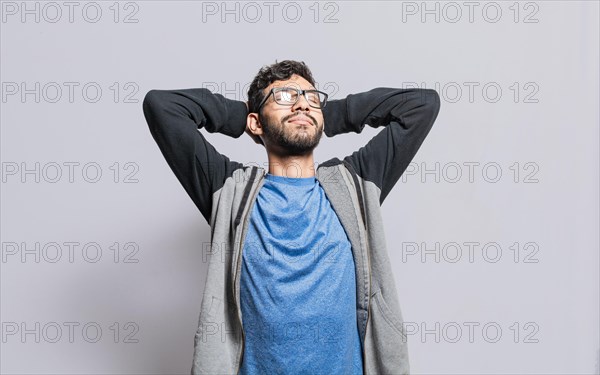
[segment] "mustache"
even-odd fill
[[[297,112],[297,113],[287,116],[282,119],[282,123],[283,122],[289,121],[288,120],[301,115],[306,117],[310,119],[315,127],[319,127],[318,126],[317,120],[314,117],[309,114]]]

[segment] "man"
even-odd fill
[[[143,109],[152,135],[172,170],[211,227],[211,246],[202,250],[208,254],[209,265],[195,340],[192,374],[404,374],[409,372],[408,349],[393,275],[386,248],[380,206],[420,147],[437,117],[441,104],[435,90],[378,88],[337,100],[328,100],[327,94],[315,89],[311,72],[304,63],[286,60],[261,69],[249,88],[247,103],[229,99],[204,89],[152,90],[144,98]],[[201,128],[237,138],[245,132],[267,149],[268,169],[236,163],[217,151],[199,132]],[[348,132],[360,133],[365,125],[384,128],[363,147],[342,159],[334,158],[315,166],[312,153],[324,132],[329,137]]]

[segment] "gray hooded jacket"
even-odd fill
[[[327,137],[350,132],[360,133],[365,125],[384,128],[363,147],[342,159],[334,158],[317,165],[316,175],[341,223],[351,244],[356,273],[357,323],[363,348],[364,374],[409,374],[409,363],[407,341],[394,278],[387,251],[380,206],[417,152],[437,117],[440,107],[439,95],[432,89],[410,89],[376,88],[366,92],[348,95],[345,99],[330,100],[323,109]],[[198,130],[202,128],[211,133],[217,132],[237,138],[245,132],[247,112],[245,102],[229,99],[202,88],[172,90],[150,90],[143,100],[143,111],[151,133],[168,164],[211,228],[211,241],[202,247],[203,260],[209,262],[198,325],[195,335],[192,374],[237,374],[243,357],[244,337],[240,304],[240,269],[243,246],[250,214],[257,195],[264,182],[265,169],[256,165],[245,165],[231,160],[216,150]]]

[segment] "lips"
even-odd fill
[[[298,116],[288,120],[290,123],[294,123],[296,124],[309,126],[313,125],[313,122],[307,117],[302,116]]]

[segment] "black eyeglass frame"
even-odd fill
[[[275,102],[280,105],[287,106],[289,105],[292,106],[297,103],[301,95],[307,100],[309,106],[317,109],[321,109],[325,107],[328,98],[328,94],[324,92],[315,89],[301,90],[291,87],[276,87],[271,89],[269,93],[267,94],[258,107],[258,111],[260,111],[261,107],[265,104],[269,97],[276,92],[287,90],[294,90],[297,94],[295,102],[290,104],[282,104],[278,102],[274,97]],[[319,107],[312,105],[309,99],[306,94],[314,92],[319,93],[325,96]]]

